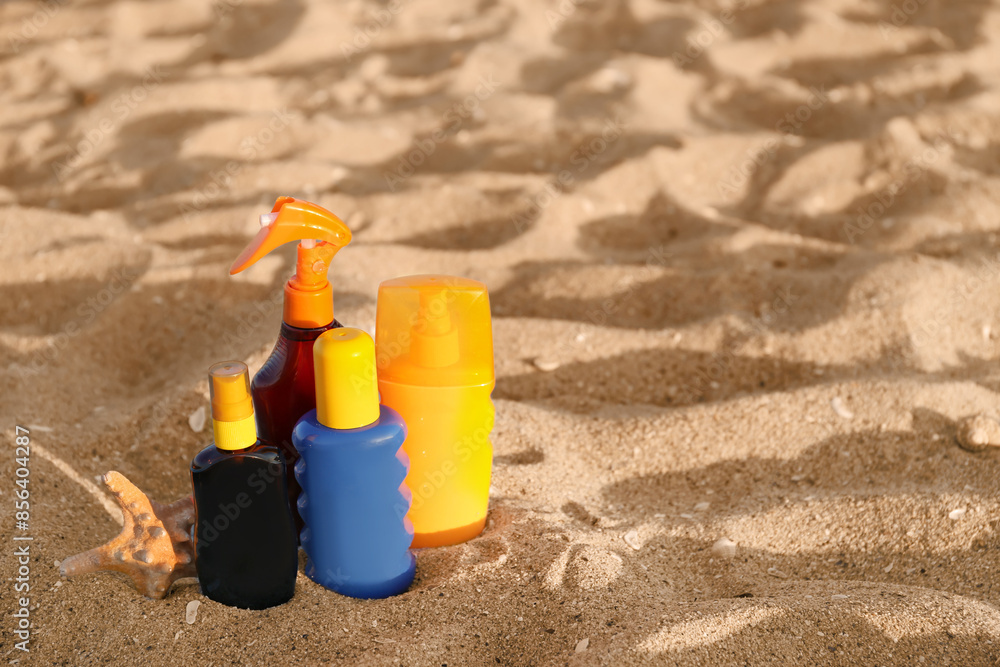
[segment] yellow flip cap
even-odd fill
[[[257,433],[254,411],[250,390],[248,367],[242,362],[231,361],[217,364],[211,367],[209,374],[213,425],[216,448],[227,450],[243,449],[257,443]]]
[[[318,421],[326,427],[341,430],[359,428],[369,425],[378,420],[380,413],[379,398],[376,373],[374,340],[365,332],[359,329],[343,327],[326,331],[315,341],[314,354]]]

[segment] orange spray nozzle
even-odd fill
[[[254,409],[251,396],[248,369],[243,362],[225,362],[213,365],[210,370],[210,385],[214,439],[217,448],[225,450],[237,450],[249,447],[257,441],[257,434]]]
[[[240,273],[280,246],[293,241],[300,241],[295,276],[288,281],[285,290],[285,323],[302,328],[319,328],[333,323],[332,290],[327,275],[330,264],[337,252],[351,241],[351,232],[344,222],[331,212],[315,204],[283,195],[277,199],[271,213],[261,216],[261,230],[235,261],[230,270],[231,276]]]

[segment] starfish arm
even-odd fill
[[[60,573],[66,577],[103,571],[117,571],[129,577],[138,591],[149,598],[165,599],[175,580],[197,576],[194,547],[190,535],[190,528],[194,520],[193,499],[187,497],[168,505],[162,505],[151,500],[120,473],[113,471],[104,475],[104,482],[122,508],[125,523],[120,534],[100,547],[68,558],[61,564]]]
[[[62,561],[60,565],[60,574],[64,577],[69,577],[106,570],[115,565],[105,552],[105,547],[99,547],[82,553],[71,556]]]
[[[169,535],[176,543],[191,542],[191,529],[195,520],[195,514],[193,498],[189,496],[167,505],[152,502],[153,509],[156,515],[162,522]]]

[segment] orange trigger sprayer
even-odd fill
[[[279,338],[273,352],[253,380],[251,390],[261,441],[279,448],[285,457],[290,502],[299,530],[302,526],[297,510],[297,501],[300,488],[294,476],[294,466],[299,456],[292,443],[292,432],[297,421],[316,406],[313,351],[314,342],[325,331],[343,326],[334,319],[332,288],[327,273],[334,255],[351,241],[351,232],[342,220],[329,211],[315,204],[283,195],[277,199],[270,213],[261,216],[261,229],[232,265],[231,275],[242,272],[283,244],[299,241],[295,275],[285,284],[283,322]]]
[[[326,326],[334,321],[332,289],[327,276],[329,266],[336,253],[351,241],[351,233],[344,222],[332,213],[315,204],[286,196],[278,198],[271,212],[261,216],[261,230],[235,261],[230,270],[231,276],[240,273],[280,246],[293,241],[300,241],[296,265],[296,274],[286,283],[284,321],[289,325],[301,328],[317,328]]]

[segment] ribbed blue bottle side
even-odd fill
[[[379,420],[366,428],[334,431],[318,424],[315,411],[306,414],[296,427],[292,441],[301,456],[294,470],[302,489],[298,504],[305,526],[300,537],[308,558],[306,574],[322,585],[344,595],[361,598],[382,598],[404,592],[413,581],[416,560],[409,551],[413,536],[405,518],[409,508],[409,496],[401,491],[407,472],[405,456],[399,456],[406,432],[402,419],[391,409],[382,407]]]

